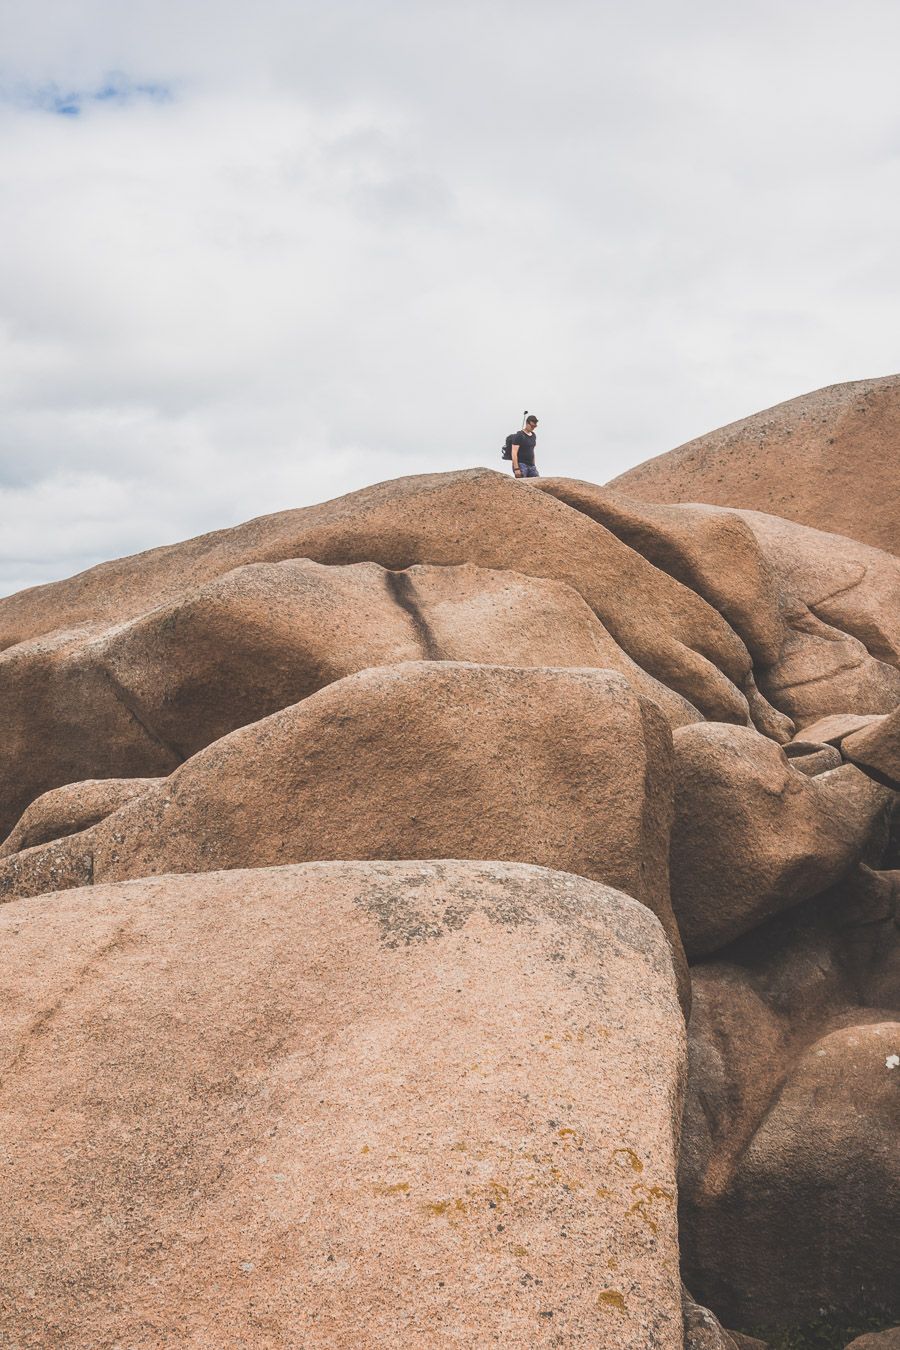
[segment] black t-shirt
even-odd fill
[[[535,456],[536,434],[521,431],[513,435],[510,444],[519,446],[518,463],[533,466],[535,465]]]

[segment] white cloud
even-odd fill
[[[894,76],[900,10],[879,0],[861,0],[848,26],[845,7],[830,3],[730,8],[710,3],[539,3],[334,0],[332,4],[179,0],[32,0],[27,4],[0,4],[0,182],[0,532],[3,540],[0,591],[66,573],[96,560],[404,473],[499,461],[499,444],[525,404],[542,414],[541,466],[600,481],[701,431],[822,384],[900,369],[895,320],[900,264],[900,96]],[[56,116],[49,88],[79,110]],[[117,96],[98,100],[115,72]]]

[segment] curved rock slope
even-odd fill
[[[672,809],[672,740],[668,726],[654,702],[633,694],[625,678],[609,670],[536,670],[423,661],[366,670],[217,742],[90,829],[7,856],[0,864],[0,897],[31,895],[68,886],[174,872],[192,872],[322,859],[442,857],[512,859],[550,866],[613,884],[648,905],[661,919],[673,946],[685,999],[688,989],[679,933],[672,915],[668,886],[668,840]]]
[[[895,1199],[900,1176],[896,1143],[900,1094],[900,872],[874,872],[863,866],[818,899],[775,918],[692,970],[693,1002],[690,1029],[690,1081],[680,1162],[681,1237],[685,1276],[692,1290],[732,1324],[796,1327],[825,1321],[869,1327],[877,1320],[887,1327],[900,1320],[900,1291],[895,1277],[900,1246]]]
[[[674,1178],[686,1049],[666,941],[657,920],[627,896],[583,879],[516,864],[436,863],[327,864],[163,878],[22,902],[0,912],[0,947],[17,949],[16,969],[5,975],[0,1055],[4,1164],[0,1172],[0,1293],[4,1339],[21,1346],[254,1346],[599,1346],[615,1350],[682,1350]]]
[[[7,827],[34,797],[67,782],[105,775],[169,773],[192,754],[236,728],[297,702],[343,676],[370,667],[421,659],[615,669],[660,706],[673,726],[697,719],[701,714],[686,699],[643,671],[615,641],[574,589],[558,581],[472,567],[415,567],[394,573],[372,563],[328,567],[302,558],[271,564],[248,564],[122,624],[36,639],[0,652],[0,689],[8,710],[7,735],[0,745],[0,829]],[[31,752],[36,742],[46,747],[39,757]]]
[[[900,559],[849,539],[800,526],[765,514],[693,504],[663,505],[634,500],[610,489],[566,479],[542,479],[537,486],[597,522],[667,573],[704,597],[725,618],[745,644],[754,662],[753,682],[745,684],[758,729],[783,740],[771,713],[772,704],[802,726],[829,710],[879,714],[892,710],[900,700]],[[759,706],[757,683],[768,701]]]
[[[900,1090],[900,761],[900,559],[867,544],[752,509],[647,501],[571,479],[523,483],[478,470],[401,480],[116,563],[0,602],[0,1009],[0,1150],[0,1329],[16,1344],[354,1347],[485,1344],[687,1350],[844,1343],[897,1325],[896,1125]],[[680,1127],[686,1029],[689,1070]]]
[[[673,728],[702,718],[751,725],[779,742],[789,740],[795,727],[829,713],[888,714],[900,700],[900,561],[876,550],[764,517],[692,507],[648,507],[586,484],[550,479],[529,495],[499,474],[478,470],[408,479],[94,569],[80,577],[0,600],[0,700],[6,711],[6,734],[0,741],[0,831],[8,831],[33,798],[67,783],[96,778],[165,775],[209,742],[365,666],[425,658],[535,665],[600,665],[618,670],[662,707]]]
[[[900,472],[900,374],[834,385],[806,394],[709,433],[620,475],[609,486],[629,495],[655,502],[703,502],[758,510],[862,541],[900,555],[900,514],[897,509],[897,483]]]

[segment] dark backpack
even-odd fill
[[[508,461],[512,460],[512,446],[522,434],[521,429],[509,435],[506,439],[501,451],[501,458]],[[529,416],[527,408],[523,414],[523,428],[525,420]]]

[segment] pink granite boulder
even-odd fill
[[[0,1180],[0,1266],[4,1335],[12,1345],[154,1349],[165,1346],[407,1346],[603,1347],[607,1350],[683,1350],[674,1178],[686,1046],[668,945],[660,924],[643,905],[595,882],[527,866],[480,862],[336,863],[155,878],[19,902],[0,910],[0,1106],[3,1128]]]
[[[0,894],[8,898],[97,881],[117,881],[146,875],[332,859],[491,858],[556,867],[613,885],[651,907],[661,918],[676,954],[684,999],[688,993],[683,951],[669,901],[668,861],[672,790],[671,730],[655,702],[635,694],[623,676],[608,670],[527,669],[430,661],[373,668],[334,682],[302,702],[222,738],[194,756],[159,786],[89,830],[0,861]]]

